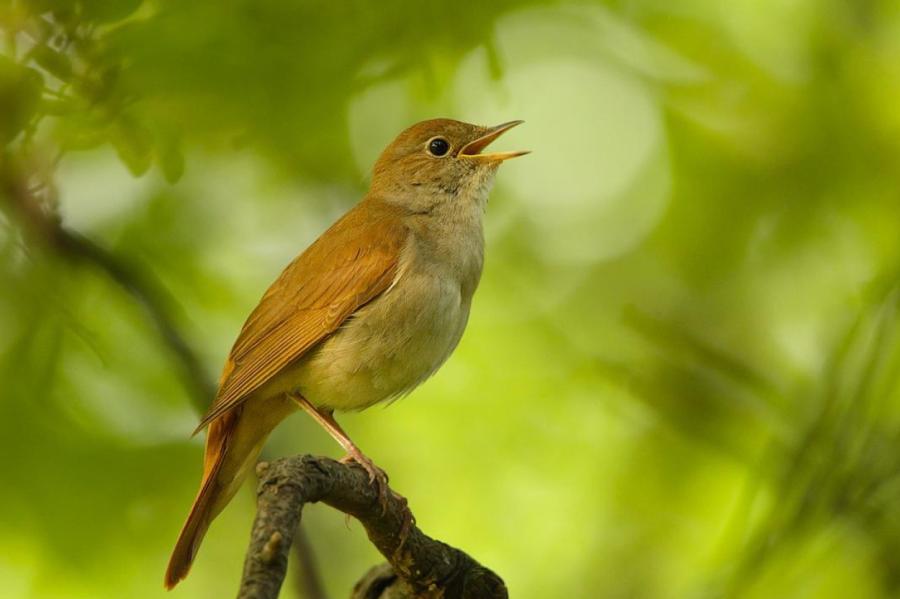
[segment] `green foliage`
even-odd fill
[[[33,69],[21,66],[8,58],[0,56],[0,120],[0,140],[4,143],[9,142],[22,132],[35,116],[39,110],[41,92],[43,87],[41,74]]]
[[[414,120],[443,115],[489,124],[522,117],[528,122],[500,143],[535,151],[502,167],[487,215],[487,264],[466,336],[450,363],[409,399],[342,420],[410,501],[425,531],[467,550],[504,576],[516,597],[895,597],[900,591],[900,341],[900,234],[900,14],[894,1],[673,2],[362,2],[14,0],[0,6],[0,291],[0,478],[0,571],[5,597],[160,597],[164,563],[198,483],[201,448],[187,436],[242,320],[280,268],[364,193],[367,170],[389,137]],[[182,596],[227,596],[236,586],[253,508],[249,491],[224,513],[209,535]],[[360,530],[328,510],[304,513],[329,592],[340,598],[376,558]],[[281,426],[268,446],[271,455],[338,452],[315,425],[297,416]]]

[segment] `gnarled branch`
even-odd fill
[[[377,492],[363,469],[353,464],[344,464],[331,459],[305,455],[259,464],[258,508],[244,567],[239,599],[273,599],[277,597],[287,568],[288,552],[305,503],[322,502],[358,519],[364,527],[370,540],[390,564],[375,568],[357,583],[351,599],[421,599],[428,598],[457,599],[505,599],[509,596],[501,578],[462,551],[427,536],[411,522],[406,502],[389,492],[386,505],[382,508]]]

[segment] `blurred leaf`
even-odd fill
[[[70,77],[72,73],[72,63],[69,56],[50,47],[46,44],[41,44],[32,49],[31,56],[35,62],[62,81],[67,81]]]
[[[84,18],[92,21],[107,22],[118,21],[130,15],[137,10],[142,5],[142,0],[81,0]]]
[[[178,139],[175,134],[168,132],[163,135],[158,147],[158,155],[159,163],[166,181],[171,184],[175,183],[183,176],[185,167],[185,159]]]
[[[0,54],[0,143],[7,143],[15,138],[28,124],[40,107],[40,99],[43,88],[43,79],[39,72],[33,69],[21,66],[8,58]]]
[[[151,132],[134,118],[122,116],[114,123],[111,131],[110,140],[114,146],[120,158],[134,176],[142,176],[151,166],[153,149]]]
[[[41,104],[41,110],[48,115],[59,116],[71,114],[75,109],[71,100],[63,99],[49,99],[45,98]]]
[[[58,128],[61,146],[67,150],[86,150],[94,148],[108,141],[110,136],[110,126],[100,121],[96,115],[86,113],[77,109],[63,115],[67,118],[61,119]],[[67,110],[66,105],[72,106],[70,102],[50,105],[60,110]]]

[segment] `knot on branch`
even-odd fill
[[[273,599],[277,597],[286,572],[288,551],[299,522],[303,504],[321,502],[358,519],[363,525],[370,541],[389,562],[371,569],[356,585],[350,599],[507,599],[508,593],[502,579],[464,552],[427,536],[417,527],[405,499],[389,491],[383,503],[364,469],[354,464],[344,464],[331,459],[306,455],[282,459],[260,465],[256,471],[260,477],[257,512],[245,561],[239,599]]]

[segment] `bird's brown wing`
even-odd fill
[[[388,288],[396,277],[400,255],[407,233],[395,208],[369,201],[366,210],[360,210],[361,205],[349,212],[288,266],[267,291],[244,325],[226,363],[216,398],[199,425],[197,431],[239,404],[251,393],[340,327],[349,316]]]

